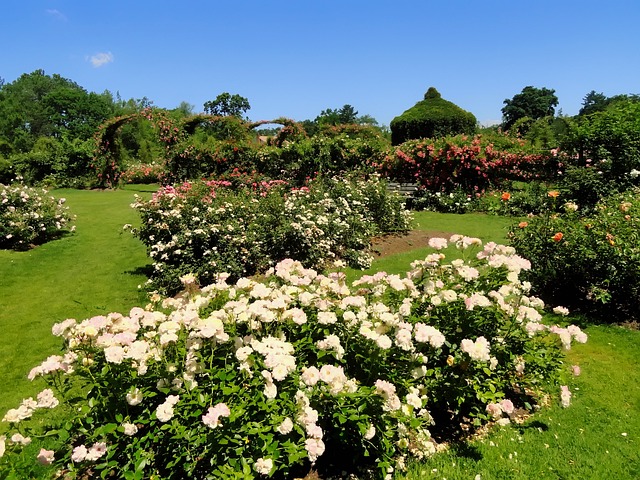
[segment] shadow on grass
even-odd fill
[[[145,193],[154,193],[160,188],[160,184],[136,184],[134,185],[127,185],[122,188],[122,190],[134,192]]]
[[[127,270],[123,273],[125,273],[129,275],[136,276],[141,275],[150,278],[153,273],[154,269],[152,264],[148,264],[143,266],[139,266],[131,270]]]
[[[475,461],[479,461],[483,458],[482,455],[477,447],[464,441],[452,443],[449,450],[457,456]]]
[[[549,431],[549,426],[545,423],[538,420],[535,420],[522,425],[518,425],[517,428],[520,434],[524,434],[528,430]]]

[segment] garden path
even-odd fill
[[[400,253],[419,248],[427,247],[429,239],[435,237],[450,238],[453,233],[440,231],[411,230],[405,235],[388,235],[372,238],[372,253],[378,257],[383,257]]]

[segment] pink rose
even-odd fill
[[[54,451],[52,450],[47,450],[43,448],[42,447],[37,457],[38,462],[43,465],[49,465],[53,463],[54,459]]]

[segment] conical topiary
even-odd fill
[[[471,134],[475,132],[477,121],[473,114],[442,98],[440,94],[434,87],[430,87],[422,100],[399,116],[394,118],[391,122],[392,144],[397,145],[411,139],[424,138],[432,138],[463,133]]]

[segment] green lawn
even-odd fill
[[[640,332],[617,327],[593,326],[586,329],[590,337],[586,344],[574,346],[568,356],[567,365],[576,364],[581,366],[581,375],[568,381],[573,394],[572,405],[565,410],[556,404],[539,412],[522,425],[502,428],[493,432],[484,439],[475,441],[434,457],[422,464],[412,464],[405,480],[432,479],[472,479],[479,474],[483,480],[496,479],[576,479],[611,479],[619,480],[640,478],[640,351]]]
[[[145,296],[137,288],[146,280],[142,270],[149,262],[143,245],[128,233],[122,233],[122,224],[138,222],[137,213],[129,207],[135,193],[150,195],[152,187],[129,187],[119,191],[91,191],[59,190],[52,192],[59,197],[66,197],[72,213],[77,215],[77,233],[24,252],[0,251],[0,383],[0,415],[26,397],[36,394],[43,385],[29,383],[26,379],[27,372],[49,355],[60,350],[60,341],[49,333],[52,324],[70,317],[80,319],[113,311],[126,311],[134,305],[145,305]],[[505,427],[484,438],[439,454],[422,464],[411,464],[407,475],[397,477],[412,480],[425,478],[474,479],[478,475],[483,479],[640,479],[640,332],[613,326],[590,326],[585,329],[590,338],[587,344],[575,346],[568,356],[567,365],[578,364],[582,367],[582,376],[567,379],[574,395],[572,408],[563,409],[555,405],[545,408],[521,426]],[[416,216],[417,228],[459,233],[504,243],[510,219],[476,214],[453,215],[418,212]],[[417,250],[376,260],[370,272],[384,270],[395,273],[406,271],[411,261],[424,256],[429,249]],[[364,273],[349,271],[351,279]]]
[[[122,233],[123,224],[138,222],[137,213],[128,205],[134,201],[134,194],[149,195],[150,187],[142,187],[143,193],[131,188],[114,191],[55,190],[53,196],[66,198],[71,213],[77,216],[75,233],[25,252],[0,251],[0,384],[2,388],[0,399],[0,413],[15,407],[21,400],[38,392],[41,385],[31,385],[26,379],[29,370],[50,355],[59,352],[61,345],[59,339],[51,335],[51,325],[67,318],[81,319],[114,311],[126,310],[145,301],[145,297],[136,287],[147,279],[140,270],[149,263],[144,246],[129,233]]]

